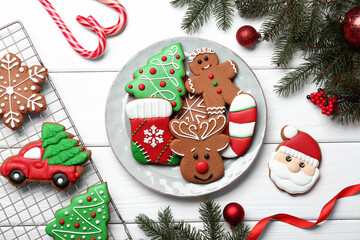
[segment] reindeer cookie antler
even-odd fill
[[[197,183],[209,183],[220,179],[224,174],[224,168],[222,158],[219,152],[226,148],[229,143],[229,137],[222,133],[226,124],[226,117],[223,115],[218,115],[202,121],[198,124],[188,122],[184,120],[173,119],[169,124],[170,130],[176,139],[171,142],[170,148],[175,154],[183,157],[181,161],[180,168],[182,175],[187,181]]]

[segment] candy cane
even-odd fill
[[[115,35],[121,32],[124,28],[126,24],[127,20],[127,14],[125,9],[123,5],[116,0],[96,0],[98,1],[105,4],[114,9],[118,13],[119,17],[118,21],[115,25],[111,27],[103,28],[105,32],[106,35],[109,36]],[[77,21],[86,28],[94,32],[94,28],[88,23],[84,17],[79,15],[77,18]]]
[[[91,59],[96,58],[103,54],[106,46],[106,36],[114,35],[118,33],[123,30],[125,26],[127,21],[127,17],[125,9],[118,1],[114,0],[97,0],[111,7],[117,11],[119,15],[119,19],[117,23],[113,27],[104,28],[91,16],[86,18],[79,15],[76,20],[82,25],[88,29],[94,32],[98,35],[99,39],[99,43],[97,49],[93,51],[86,50],[80,45],[54,8],[47,0],[39,0],[40,2],[45,8],[58,26],[61,31],[73,49],[83,57]]]

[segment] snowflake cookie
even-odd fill
[[[46,104],[44,96],[38,93],[41,89],[38,85],[42,84],[46,79],[47,73],[47,69],[38,65],[33,66],[29,68],[26,66],[21,66],[21,60],[15,55],[11,53],[7,53],[0,61],[0,118],[2,115],[4,124],[15,131],[23,123],[24,119],[23,114],[32,113],[38,113],[46,110]]]

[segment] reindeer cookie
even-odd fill
[[[222,133],[226,124],[226,117],[223,115],[219,115],[203,120],[198,124],[189,122],[185,120],[173,119],[169,125],[170,130],[176,139],[170,143],[170,148],[176,155],[183,156],[180,165],[181,174],[187,181],[195,183],[209,183],[220,179],[224,174],[224,169],[223,160],[219,152],[226,148],[229,143],[229,137]]]

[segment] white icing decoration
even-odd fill
[[[100,213],[103,211],[99,208],[98,210],[97,208],[97,212]]]
[[[98,193],[101,195],[104,193],[102,190]]]
[[[194,148],[190,151],[193,152],[197,149],[195,148]]]
[[[200,54],[208,53],[210,54],[214,54],[214,51],[212,49],[203,47],[203,48],[195,50],[196,51],[192,52],[189,58],[189,63],[193,62],[193,61],[196,57],[197,56]]]
[[[100,240],[102,239],[100,235],[98,238]]]
[[[29,89],[26,87],[24,87],[24,91],[27,91]]]
[[[88,213],[86,212],[88,211],[83,211],[84,214]]]
[[[151,129],[146,129],[143,131],[145,138],[144,136],[143,142],[147,144],[149,144],[154,148],[159,144],[163,143],[163,139],[162,137],[164,133],[164,130],[160,129],[159,129],[154,125],[153,125],[149,128]]]
[[[204,132],[201,137],[202,140],[204,140],[212,136],[217,133],[221,130],[222,130],[226,123],[226,117],[223,115],[219,115],[216,119],[214,118],[209,118],[208,121],[204,122],[203,121],[200,125],[200,130],[204,127],[202,126],[206,126],[206,128]],[[223,123],[220,128],[218,128],[215,132],[214,130],[216,129],[218,121],[221,117],[224,120]],[[212,127],[210,131],[208,131],[209,129],[210,123],[211,123],[214,122],[214,126]]]
[[[41,157],[41,149],[38,147],[34,147],[30,149],[23,155],[24,158],[33,159],[40,159]]]
[[[67,210],[64,214],[67,216],[69,213]]]
[[[67,228],[70,228],[70,224],[67,224]]]
[[[210,64],[207,65],[209,66],[203,67],[203,71],[205,69],[206,70],[212,65]]]
[[[94,202],[97,202],[97,198],[94,198]]]
[[[125,107],[125,111],[129,119],[144,118],[167,117],[171,116],[173,111],[172,112],[172,107],[170,102],[164,99],[156,98],[145,98],[143,99],[138,99],[128,102]]]
[[[20,88],[17,89],[19,93],[21,90],[21,88]]]
[[[204,148],[208,151],[212,151],[208,148]]]
[[[294,137],[298,134],[299,131],[298,130],[295,126],[291,125],[288,125],[284,127],[283,130],[283,135],[288,139],[290,139]]]
[[[58,226],[55,224],[52,226],[55,228]]]
[[[18,98],[15,96],[13,96],[13,99],[16,100]]]
[[[85,227],[83,227],[84,232],[87,228]]]
[[[81,204],[84,202],[81,200],[78,201],[80,205]]]
[[[237,96],[236,96],[232,102],[229,109],[230,112],[235,112],[245,110],[247,109],[256,107],[256,103],[253,97],[247,94],[241,94]]]
[[[238,137],[242,138],[251,137],[253,134],[255,127],[255,122],[245,123],[239,123],[229,122],[229,135],[233,137]]]
[[[278,152],[282,152],[292,156],[300,159],[310,164],[315,167],[318,167],[319,165],[319,160],[316,159],[304,154],[304,153],[301,152],[294,149],[290,148],[286,146],[281,146],[278,150]]]
[[[0,107],[1,105],[1,107],[5,107],[5,103],[1,103]]]
[[[22,103],[19,101],[17,101],[17,104],[20,105]]]
[[[73,219],[74,218],[70,218],[71,222]]]
[[[185,115],[188,113],[190,114],[191,120],[187,117],[185,119],[189,122],[195,122],[200,123],[201,120],[199,119],[206,119],[206,117],[207,113],[206,110],[202,111],[198,109],[193,108],[195,107],[202,108],[206,109],[205,105],[203,105],[204,101],[201,95],[197,96],[192,94],[188,94],[188,95],[185,99],[182,106],[183,112],[175,117],[176,118],[181,120],[184,119]],[[192,100],[195,96],[196,97],[195,101],[190,105],[188,99]],[[196,113],[204,114],[202,115],[200,115]]]
[[[188,83],[189,81],[190,88],[192,91],[193,94],[195,91],[194,86],[193,88],[193,84],[191,78],[188,78]]]
[[[36,87],[35,86],[31,86],[31,88],[30,89],[34,91],[35,89],[36,91]]]
[[[0,79],[3,80],[5,78],[2,76],[0,76]]]
[[[235,65],[232,60],[228,60],[228,61],[231,65],[235,73],[237,73],[237,70]]]
[[[22,72],[20,73],[24,72],[24,68],[22,67],[20,67],[19,70],[19,72]]]
[[[5,97],[4,100],[7,101],[8,99],[8,97]]]
[[[97,219],[95,223],[97,224],[100,224],[100,221],[98,220]]]
[[[76,237],[73,235],[70,236],[72,240],[73,239]]]
[[[198,130],[196,125],[193,124],[189,125],[189,123],[184,121],[172,120],[171,125],[170,123],[170,127],[172,131],[172,132],[183,138],[193,139],[196,140],[200,140],[198,135],[194,133],[191,129],[193,128],[196,132]],[[189,133],[184,132],[182,129],[182,125],[186,125],[186,126],[189,131]],[[174,124],[178,124],[179,133],[175,128],[174,128]]]
[[[18,74],[16,74],[16,78],[19,78],[21,76]],[[15,82],[17,81],[15,80],[14,80]]]
[[[16,83],[16,80],[13,80],[13,83]]]
[[[78,221],[81,219],[77,218],[77,222]]]
[[[103,216],[102,218],[105,219],[107,217]]]

